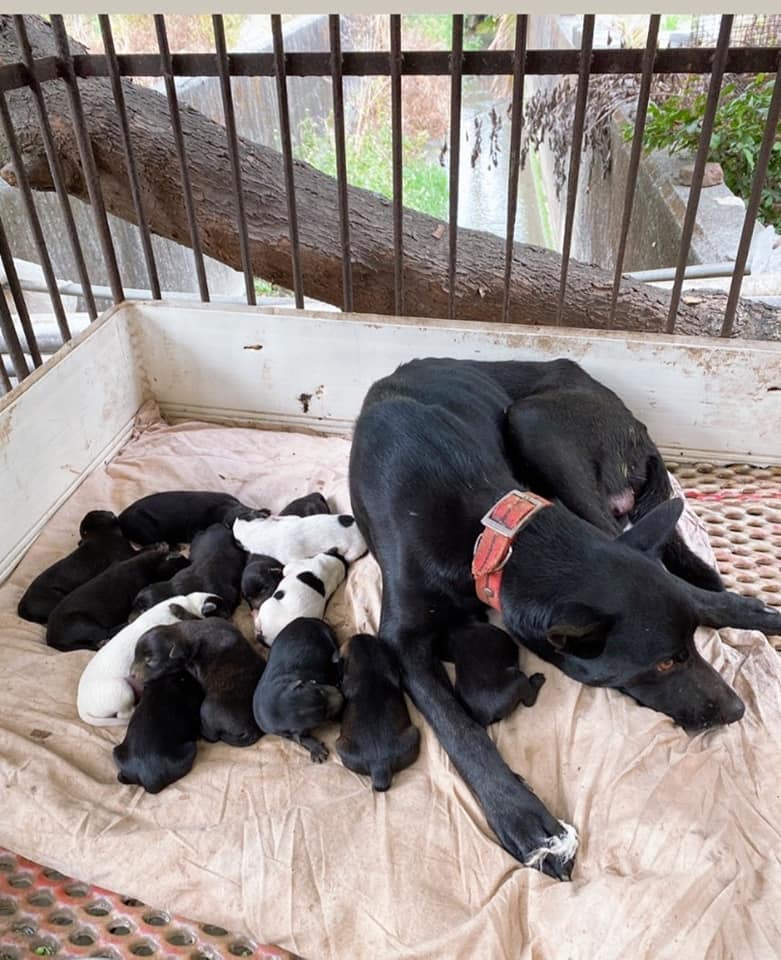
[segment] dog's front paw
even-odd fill
[[[524,681],[523,690],[521,696],[521,701],[525,707],[532,707],[536,703],[539,691],[545,682],[545,676],[540,673],[536,673],[528,677],[522,674]]]
[[[327,760],[329,753],[328,748],[323,744],[318,742],[315,744],[311,744],[308,748],[312,762],[317,763],[322,763]]]

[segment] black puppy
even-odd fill
[[[113,563],[132,557],[136,551],[122,533],[116,515],[108,511],[95,510],[87,513],[81,521],[79,532],[81,540],[75,550],[46,569],[33,580],[23,595],[18,605],[18,616],[30,621],[45,624],[54,608],[70,593],[99,574]]]
[[[205,694],[200,710],[201,735],[209,742],[223,741],[237,747],[249,746],[262,736],[253,716],[253,695],[264,668],[264,660],[247,642],[239,631],[225,620],[211,618],[207,620],[184,620],[177,623],[155,627],[146,632],[137,643],[132,676],[137,679],[155,678],[174,664],[190,672]]]
[[[48,645],[63,651],[82,649],[96,649],[127,621],[134,600],[139,591],[151,582],[170,577],[187,565],[187,559],[178,554],[171,554],[166,543],[144,550],[129,559],[116,563],[70,594],[55,608],[49,618],[45,640]]]
[[[470,716],[484,727],[509,716],[521,702],[528,707],[533,706],[546,677],[539,672],[528,677],[519,667],[519,647],[505,631],[488,623],[475,622],[455,628],[447,634],[439,651],[440,659],[454,661],[456,671],[455,694]]]
[[[130,719],[124,740],[113,749],[113,758],[119,770],[117,778],[121,784],[140,784],[147,792],[155,794],[187,774],[193,766],[200,729],[200,712],[203,693],[197,681],[176,664],[170,664],[165,672],[145,683],[140,700]]]
[[[380,638],[359,633],[351,639],[342,685],[345,703],[340,736],[336,743],[336,749],[344,765],[353,772],[371,776],[373,790],[384,791],[390,787],[394,773],[406,768],[415,761],[419,752],[420,736],[418,728],[412,725],[401,685],[400,669],[392,650]]]
[[[283,577],[283,566],[279,561],[272,557],[260,554],[250,554],[243,572],[241,580],[241,593],[254,613],[276,590]]]
[[[485,604],[499,608],[510,636],[581,683],[614,688],[694,731],[739,720],[745,709],[740,698],[697,651],[693,636],[698,625],[742,627],[780,635],[781,615],[759,601],[709,587],[718,587],[674,532],[683,503],[669,500],[659,474],[661,459],[647,432],[615,395],[572,362],[492,362],[431,358],[405,364],[370,388],[354,430],[350,464],[350,496],[356,520],[382,570],[383,591],[379,634],[399,654],[405,687],[478,800],[504,848],[522,862],[560,879],[569,877],[577,845],[575,830],[557,819],[505,763],[487,732],[467,716],[434,652],[441,634],[484,616]],[[548,498],[562,498],[548,504],[528,492],[533,475],[544,479]],[[635,526],[616,537],[626,511]],[[477,537],[491,550],[475,552]]]
[[[119,522],[125,536],[135,543],[146,545],[165,541],[172,545],[191,542],[196,533],[216,523],[223,523],[230,526],[236,518],[249,519],[269,517],[269,510],[246,507],[236,498],[228,494],[212,492],[170,491],[149,495],[138,500],[120,513]]]
[[[318,492],[314,492],[291,501],[280,513],[281,516],[293,515],[294,516],[305,517],[320,514],[327,514],[331,512],[328,502],[322,494]]]
[[[315,728],[337,717],[342,708],[344,699],[339,689],[340,673],[339,649],[333,631],[324,621],[314,618],[296,618],[279,633],[271,649],[266,667],[255,692],[253,703],[255,720],[262,731],[292,739],[309,750],[313,762],[322,762],[329,756],[326,746],[310,734]]]
[[[215,614],[229,619],[240,601],[240,586],[245,564],[246,552],[235,542],[231,530],[217,522],[194,536],[190,550],[188,566],[174,575],[170,580],[151,584],[140,591],[134,602],[132,613],[139,614],[165,599],[195,592],[211,593],[222,600]]]

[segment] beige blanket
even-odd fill
[[[525,653],[526,668],[547,675],[538,703],[490,729],[503,755],[530,783],[555,815],[578,826],[582,841],[572,883],[560,884],[519,865],[497,845],[476,803],[423,721],[421,758],[383,795],[342,767],[335,755],[317,767],[297,745],[269,736],[247,750],[201,743],[193,773],[155,797],[117,782],[110,750],[124,731],[86,726],[76,716],[77,681],[90,653],[59,654],[44,647],[42,628],[17,619],[15,605],[32,576],[74,547],[79,519],[90,508],[118,509],[151,491],[180,488],[227,490],[250,504],[279,508],[291,498],[319,488],[338,510],[347,510],[347,440],[192,424],[169,427],[157,424],[133,439],[113,461],[90,476],[53,519],[0,592],[0,845],[90,882],[290,948],[307,958],[533,958],[537,960],[771,959],[781,954],[781,660],[757,633],[701,631],[700,648],[747,702],[745,719],[733,726],[693,738],[616,692],[583,687]],[[380,589],[376,564],[368,557],[357,562],[326,612],[341,636],[376,628]],[[324,738],[331,747],[339,731],[334,725]]]

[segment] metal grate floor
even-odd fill
[[[110,960],[130,960],[134,957],[154,957],[158,960],[231,960],[236,957],[252,960],[295,960],[289,953],[273,946],[259,944],[206,923],[197,923],[154,909],[134,900],[74,880],[0,849],[0,960],[16,960],[55,955],[59,958],[101,957]],[[669,462],[668,467],[681,484],[689,502],[706,525],[726,587],[781,607],[781,466],[762,468]]]

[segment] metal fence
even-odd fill
[[[247,304],[256,303],[251,263],[230,77],[265,76],[276,78],[295,305],[303,308],[304,294],[288,101],[288,77],[331,77],[332,83],[344,310],[352,309],[353,293],[350,246],[350,216],[345,155],[343,76],[390,76],[393,185],[394,303],[398,315],[404,302],[404,272],[402,164],[402,79],[406,76],[448,76],[450,81],[448,282],[450,318],[453,314],[458,242],[458,185],[462,80],[467,75],[512,76],[512,100],[504,266],[503,320],[509,316],[525,78],[532,75],[573,75],[578,78],[570,158],[558,304],[559,319],[565,300],[590,77],[601,74],[631,74],[641,76],[612,290],[611,325],[615,314],[638,176],[643,132],[655,74],[698,74],[710,76],[665,331],[674,330],[723,75],[775,73],[775,83],[736,258],[721,333],[731,335],[755,222],[781,115],[781,47],[731,47],[734,16],[722,15],[715,48],[658,48],[660,16],[650,16],[645,49],[593,49],[595,16],[584,15],[580,50],[527,50],[528,16],[517,15],[513,50],[466,51],[463,45],[464,15],[453,16],[451,51],[403,51],[400,15],[390,15],[390,50],[379,52],[341,52],[339,15],[330,17],[330,52],[285,53],[281,16],[271,15],[273,53],[227,53],[222,16],[213,16],[215,53],[171,54],[163,15],[154,16],[158,48],[156,53],[116,55],[109,15],[99,16],[105,55],[71,54],[62,15],[51,15],[58,55],[34,60],[22,15],[13,18],[22,62],[0,67],[0,120],[61,335],[66,341],[71,335],[5,97],[21,87],[31,91],[53,182],[76,262],[86,309],[93,320],[97,311],[42,93],[46,84],[59,79],[66,84],[81,165],[115,304],[125,297],[111,237],[100,183],[80,96],[78,80],[108,76],[119,120],[130,193],[141,236],[150,292],[158,299],[161,293],[123,95],[122,77],[163,77],[178,157],[182,191],[202,302],[210,299],[191,187],[174,76],[216,76],[220,81]],[[41,363],[41,356],[14,264],[7,235],[0,222],[0,256],[27,349],[26,356],[4,296],[0,296],[0,328],[17,382]],[[13,381],[4,364],[0,362],[0,389],[10,389]]]

